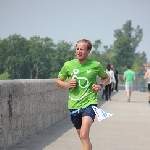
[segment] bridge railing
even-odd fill
[[[68,94],[68,89],[60,88],[56,87],[56,83],[55,79],[31,79],[33,80],[27,79],[22,80],[8,80],[0,81],[0,149],[7,150],[11,146],[16,144],[20,142],[42,130],[66,118],[69,114],[67,106]]]

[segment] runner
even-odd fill
[[[82,145],[82,150],[92,150],[92,145],[90,142],[89,134],[91,125],[94,121],[95,117],[95,113],[93,109],[92,110],[92,106],[97,106],[98,102],[98,93],[103,87],[109,83],[109,77],[106,73],[105,69],[103,67],[99,62],[89,59],[88,60],[88,56],[92,48],[92,45],[90,41],[85,39],[84,39],[77,41],[76,48],[76,55],[77,59],[74,59],[66,62],[59,73],[58,78],[56,82],[57,86],[65,88],[69,88],[69,94],[68,107],[70,111],[71,119],[71,120],[75,127],[81,141]],[[96,79],[97,75],[103,79],[101,83],[99,84],[96,83]],[[68,81],[65,80],[68,79]]]

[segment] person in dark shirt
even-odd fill
[[[118,71],[113,64],[112,66],[111,64],[111,68],[114,72],[114,75],[116,82],[112,87],[112,91],[115,90],[118,92],[118,85],[119,75]]]

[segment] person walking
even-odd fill
[[[148,63],[146,68],[147,70],[144,76],[144,79],[147,80],[148,90],[148,102],[150,107],[150,63]]]
[[[105,86],[105,97],[107,102],[109,98],[110,102],[111,100],[111,87],[113,83],[116,83],[114,75],[114,73],[111,69],[111,65],[109,63],[106,68],[106,73],[109,75],[110,79],[110,83]]]
[[[92,106],[97,106],[98,102],[98,93],[103,87],[109,83],[109,77],[101,63],[88,58],[88,56],[92,48],[92,45],[90,41],[85,39],[81,39],[83,40],[79,40],[76,44],[76,55],[77,59],[74,59],[70,61],[65,62],[58,75],[58,80],[57,78],[56,85],[59,87],[65,88],[69,88],[69,92],[68,107],[70,111],[71,120],[78,134],[82,144],[82,150],[92,150],[92,143],[91,145],[89,134],[92,123],[94,122],[95,116],[94,109],[93,111]],[[101,83],[97,84],[96,79],[97,75],[102,78],[102,79]]]
[[[127,65],[127,71],[124,72],[123,80],[125,81],[125,88],[127,96],[127,98],[128,100],[126,101],[130,102],[131,95],[133,86],[133,82],[136,80],[135,76],[135,72],[131,70],[131,66],[129,65]]]
[[[115,90],[118,92],[118,83],[119,77],[119,73],[115,66],[113,65],[111,65],[111,69],[112,69],[114,73],[115,81],[116,83],[111,84],[114,85],[112,87],[112,91]]]

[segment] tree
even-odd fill
[[[60,41],[57,45],[56,43],[56,47],[55,50],[52,51],[52,54],[51,52],[49,56],[50,60],[51,67],[50,69],[51,73],[50,71],[50,78],[56,78],[58,74],[58,73],[63,65],[66,61],[71,60],[75,57],[75,49],[71,47],[73,46],[72,43],[69,43],[64,41]]]
[[[15,35],[11,35],[7,38],[2,41],[1,46],[1,51],[3,52],[2,55],[2,60],[4,60],[3,64],[4,68],[4,70],[2,71],[8,72],[10,76],[11,79],[16,79],[21,77],[22,72],[21,72],[22,70],[21,69],[24,61],[23,59],[27,49],[26,45],[27,41],[25,38],[21,37],[21,35],[13,34]]]
[[[122,29],[115,30],[114,35],[114,36],[116,39],[114,42],[114,54],[115,52],[114,58],[114,62],[117,67],[119,64],[120,68],[121,68],[127,65],[128,64],[132,65],[134,63],[136,48],[137,48],[139,44],[142,39],[143,33],[139,26],[138,25],[136,29],[135,30],[132,26],[132,24],[131,20],[129,20],[123,25]]]
[[[142,64],[145,62],[147,62],[146,53],[144,52],[140,53],[140,52],[136,53],[135,54],[135,58],[134,62],[132,66],[132,69],[136,72],[142,72],[143,70]]]
[[[93,59],[97,61],[100,61],[100,52],[101,40],[99,39],[97,40],[95,40],[93,44],[91,45],[93,45],[93,49],[90,54],[89,57],[89,58]]]
[[[47,62],[48,57],[47,57],[54,47],[55,46],[52,40],[53,39],[47,38],[49,37],[43,38],[38,37],[40,36],[33,36],[35,37],[31,37],[29,41],[29,51],[27,57],[28,61],[28,65],[30,72],[30,78],[33,78],[33,73],[35,73],[35,79],[37,79],[39,75],[39,73],[41,73],[43,68],[45,67],[45,63]]]
[[[2,40],[0,40],[0,74],[2,74],[5,70],[6,66],[7,54],[7,47],[8,43],[6,39]]]

